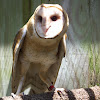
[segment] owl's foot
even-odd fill
[[[55,92],[57,92],[60,97],[62,97],[66,94],[66,90],[63,88],[57,88],[56,87]]]
[[[24,94],[25,95],[23,91],[22,93],[18,94],[19,95],[12,93],[11,92],[11,96],[14,98],[17,98],[15,97],[20,96],[24,98]]]
[[[11,92],[11,95],[14,99],[17,95],[13,93],[12,94]]]

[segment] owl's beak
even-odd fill
[[[42,22],[42,27],[43,33],[46,37],[47,35],[47,33],[49,29],[51,26],[50,25],[50,21],[48,17],[43,17]]]
[[[45,36],[48,34],[46,34],[51,26],[46,27],[48,26],[43,26],[42,29]]]

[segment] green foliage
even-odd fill
[[[90,85],[91,86],[92,84],[92,86],[96,85],[100,85],[100,49],[99,45],[93,44],[91,44],[89,50],[89,77],[90,81],[89,79]]]

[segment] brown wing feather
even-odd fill
[[[51,81],[54,83],[55,83],[58,73],[62,60],[63,57],[65,57],[66,51],[66,45],[65,40],[65,36],[63,36],[63,37],[59,44],[58,53],[58,58],[57,62],[50,67],[47,73],[48,77],[50,80]]]
[[[26,26],[24,26],[24,27],[20,29],[16,35],[14,41],[12,49],[13,47],[13,62],[15,60],[15,56],[18,52],[19,54],[19,51],[23,42],[23,40],[26,34]]]
[[[17,74],[20,74],[16,72],[20,71],[19,67],[17,68],[15,67],[19,66],[20,62],[18,61],[18,57],[21,47],[23,43],[24,37],[25,39],[26,31],[26,26],[24,26],[24,27],[20,29],[18,33],[16,34],[13,45],[13,60],[12,73],[12,92],[16,92],[17,87],[14,86],[17,86],[18,82],[19,81],[15,81],[20,79],[19,78],[19,76],[16,77]],[[18,78],[18,79],[17,79],[17,78]]]

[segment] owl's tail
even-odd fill
[[[30,89],[29,94],[29,95],[36,94],[34,90],[32,89]]]

